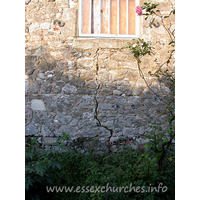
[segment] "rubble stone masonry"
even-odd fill
[[[120,39],[99,39],[81,38],[78,34],[78,10],[79,4],[78,0],[25,0],[25,95],[26,99],[25,112],[26,136],[37,137],[38,141],[47,148],[51,148],[52,143],[64,132],[70,135],[70,139],[67,144],[74,146],[79,151],[86,152],[92,149],[98,152],[115,152],[124,148],[124,141],[131,141],[130,146],[136,149],[147,141],[143,138],[150,130],[150,126],[155,120],[158,123],[163,123],[165,119],[159,115],[165,106],[158,98],[149,91],[144,81],[139,75],[138,69],[136,61],[127,49],[121,49],[134,40]],[[140,26],[140,37],[150,42],[155,48],[156,57],[161,64],[169,55],[169,39],[165,29],[161,26],[157,28],[150,28],[149,21],[141,17]],[[155,79],[149,76],[148,72],[156,70],[154,61],[155,57],[146,56],[142,61],[141,67],[148,82],[155,91],[159,86]],[[160,9],[164,12],[169,13],[170,9],[170,3],[166,0],[157,0],[160,5]],[[164,89],[167,93],[169,90],[166,86]]]

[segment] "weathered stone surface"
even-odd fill
[[[136,131],[136,129],[134,128],[124,128],[123,132],[123,136],[132,137],[135,135]]]
[[[72,94],[77,92],[77,88],[76,87],[71,85],[69,83],[65,85],[62,89],[62,91],[66,94]]]
[[[73,136],[78,130],[78,128],[76,127],[74,127],[70,125],[64,125],[62,126],[53,133],[57,136],[62,136],[63,134],[63,132],[70,135],[72,138]]]
[[[75,69],[76,67],[76,62],[74,61],[68,61],[67,60],[66,65],[69,69]]]
[[[34,74],[32,73],[36,70],[35,69],[31,69],[27,71],[26,74],[29,75]]]
[[[35,32],[40,29],[39,23],[32,23],[29,28],[29,32],[31,33]]]
[[[58,121],[62,122],[62,123],[67,125],[68,124],[69,124],[72,119],[72,117],[68,115],[66,115],[59,113],[57,116]]]
[[[28,69],[34,68],[37,58],[37,56],[25,56],[25,68]]]
[[[74,118],[70,123],[71,126],[77,126],[78,122],[79,122],[78,119]]]
[[[68,37],[75,37],[76,35],[76,23],[77,9],[75,8],[63,8],[62,21],[66,22],[65,23],[65,25],[66,26],[62,27],[61,32],[63,35],[63,36]]]
[[[114,132],[117,133],[122,131],[122,127],[118,124],[114,124]]]
[[[81,138],[79,137],[86,138],[93,138],[97,136],[98,136],[98,129],[96,128],[91,128],[89,129],[88,129],[84,130],[86,129],[80,130],[75,134],[74,133],[74,137]]]
[[[111,132],[107,129],[103,127],[100,127],[98,135],[100,137],[105,137],[106,138],[111,136]]]
[[[101,109],[109,110],[112,109],[112,104],[108,104],[100,103],[98,108]]]
[[[145,126],[141,126],[140,128],[139,126],[139,134],[142,135],[144,134],[145,130]]]
[[[94,59],[92,58],[79,58],[77,61],[77,67],[80,68],[87,68],[85,69],[89,68],[92,68],[94,63]]]
[[[49,23],[42,23],[41,25],[40,23],[40,28],[43,29],[50,29],[51,28],[51,24]]]
[[[42,111],[46,110],[44,103],[42,100],[34,99],[31,101],[31,108],[34,110],[38,110]]]
[[[53,135],[52,131],[47,127],[48,126],[42,125],[41,133],[43,137],[49,136],[53,136]]]
[[[96,127],[96,124],[94,120],[88,119],[83,119],[79,121],[78,127],[81,129],[83,128],[84,129],[91,127]]]
[[[100,94],[103,95],[107,95],[105,96],[109,95],[112,95],[113,93],[112,89],[108,88],[104,88],[100,90]]]
[[[128,101],[130,104],[134,104],[135,105],[139,103],[140,101],[140,97],[136,96],[130,96],[132,97],[128,97]]]
[[[46,77],[44,73],[40,73],[36,76],[38,76],[38,78],[42,79],[43,81]]]
[[[83,80],[87,81],[94,80],[95,76],[95,74],[94,70],[88,70],[82,69],[78,69],[77,72],[80,73],[80,78]]]
[[[25,91],[27,92],[29,89],[30,88],[30,84],[28,80],[25,80]]]
[[[31,124],[30,124],[26,126],[25,131],[25,135],[28,136],[37,136],[38,132],[37,128],[33,125]]]
[[[103,122],[102,121],[101,126],[106,127],[112,130],[113,128],[113,126],[114,122],[112,121],[105,121],[107,122]]]
[[[43,140],[44,145],[51,145],[57,141],[57,138],[49,137],[44,137]]]
[[[122,92],[118,90],[113,90],[113,94],[119,96],[123,93]]]
[[[96,94],[96,90],[93,90],[85,88],[79,88],[77,91],[78,94],[87,94],[91,95],[92,94]]]
[[[49,59],[47,63],[47,60],[45,58],[41,58],[43,59],[40,59],[38,67],[40,70],[46,70],[44,71],[51,70],[56,66],[56,62],[54,60],[50,61]]]

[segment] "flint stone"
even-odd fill
[[[113,144],[113,143],[118,141],[119,137],[111,137],[110,139],[110,143]]]
[[[123,136],[131,137],[134,136],[135,132],[136,132],[135,128],[124,128],[123,132]]]
[[[106,137],[106,138],[111,136],[111,135],[110,131],[103,127],[102,126],[99,130],[98,136],[99,135],[101,137]]]
[[[42,100],[34,99],[31,101],[31,108],[34,110],[38,110],[42,111],[46,110],[44,103]]]
[[[143,135],[145,131],[145,127],[144,126],[140,126],[142,127],[139,127],[139,134],[142,135]]]
[[[52,85],[48,84],[49,83],[45,83],[43,85],[42,84],[41,93],[45,94],[50,93],[52,89]]]
[[[42,79],[42,80],[46,78],[44,73],[40,73],[36,76],[38,76],[38,78]]]
[[[26,5],[30,3],[29,2],[32,0],[25,0],[25,3]]]
[[[63,87],[65,84],[65,82],[64,81],[58,81],[55,83],[56,85],[57,86]]]
[[[62,91],[66,94],[72,94],[77,92],[77,88],[75,86],[71,86],[69,83],[65,85],[62,89]]]
[[[120,96],[122,93],[121,91],[117,90],[113,90],[113,94],[116,95]]]
[[[89,128],[97,126],[96,125],[96,124],[93,120],[89,119],[82,119],[79,123],[78,127],[81,128],[86,129],[84,128]]]
[[[109,127],[107,128],[111,129],[113,128],[113,121],[107,121],[105,122],[101,122],[101,125],[105,127]]]
[[[76,127],[74,127],[70,125],[64,125],[62,126],[53,133],[57,136],[62,136],[63,134],[63,132],[67,134],[71,134],[69,135],[72,136],[78,131],[78,128]]]
[[[36,70],[35,69],[32,69],[28,70],[26,74],[29,75],[34,74],[32,73]]]
[[[64,124],[67,124],[65,125],[69,124],[72,119],[72,117],[68,115],[66,115],[66,116],[60,113],[57,115],[57,119]]]
[[[44,137],[48,136],[52,136],[52,132],[51,131],[47,126],[43,125],[42,126],[41,133]]]
[[[85,138],[83,137],[88,138],[92,138],[97,136],[98,134],[98,128],[92,128],[84,130],[80,130],[75,134],[72,136],[76,137],[78,137]]]
[[[112,95],[113,93],[113,91],[111,89],[107,88],[103,88],[101,91],[101,95],[107,95],[105,96],[109,95]]]
[[[85,88],[79,88],[77,91],[78,94],[88,94],[89,95],[96,94],[96,90],[92,90]]]
[[[140,97],[136,96],[130,96],[132,97],[128,97],[128,101],[130,104],[134,104],[134,105],[139,103]]]
[[[79,121],[75,118],[76,119],[73,119],[70,123],[71,126],[76,126],[77,125]]]
[[[87,52],[83,53],[83,56],[90,56],[91,54],[91,52]]]
[[[122,131],[122,129],[120,125],[116,124],[115,123],[114,128],[115,133],[117,133],[121,131]]]
[[[30,124],[26,126],[25,129],[25,134],[26,136],[30,136],[37,135],[38,134],[38,130],[35,128],[36,127],[31,124]]]
[[[82,52],[78,52],[74,54],[74,56],[80,58],[82,56]]]
[[[59,86],[54,86],[53,91],[54,94],[57,94],[61,92],[61,87]]]
[[[30,88],[30,84],[28,80],[25,80],[25,91],[27,92],[29,89]]]

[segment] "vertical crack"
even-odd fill
[[[99,67],[98,62],[99,52],[99,48],[97,48],[95,55],[95,69],[96,71],[95,76],[95,80],[94,78],[96,85],[97,83],[96,94],[94,95],[95,105],[94,114],[94,118],[96,121],[96,125],[100,127],[102,127],[106,129],[110,132],[111,136],[109,138],[109,142],[110,140],[110,139],[113,135],[113,130],[101,124],[101,122],[98,117],[98,108],[99,104],[97,99],[97,95],[100,87],[100,84],[98,82],[98,77]]]

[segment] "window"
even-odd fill
[[[139,5],[139,0],[80,0],[79,19],[79,36],[92,37],[125,37],[134,38],[139,37],[139,18],[136,13],[136,6]]]

